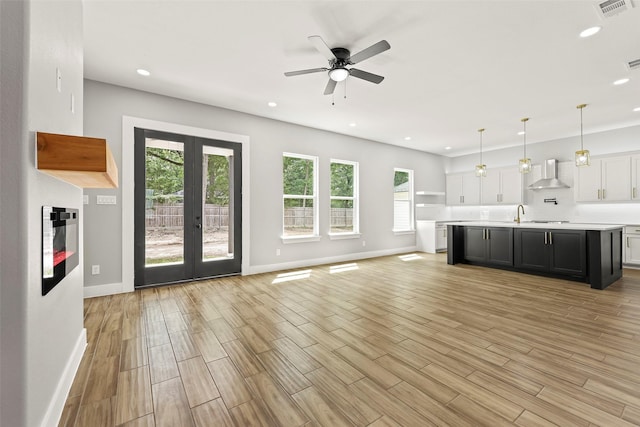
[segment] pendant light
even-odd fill
[[[519,161],[519,172],[523,174],[531,172],[531,159],[527,158],[526,151],[526,123],[530,118],[522,118],[521,121],[523,124],[523,157]]]
[[[486,129],[482,128],[477,131],[480,133],[480,163],[476,165],[475,169],[475,173],[477,177],[486,177],[487,172],[485,163],[484,165],[482,159],[482,134],[485,130]]]
[[[583,115],[582,111],[588,104],[581,104],[576,107],[580,110],[580,139],[581,145],[580,150],[575,152],[575,163],[577,167],[584,166],[590,166],[590,155],[589,150],[585,150],[583,144]]]

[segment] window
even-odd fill
[[[287,153],[283,153],[283,238],[291,238],[301,241],[306,241],[310,237],[318,238],[318,208],[317,204],[318,178],[318,157]]]
[[[413,201],[413,171],[405,169],[395,168],[394,171],[394,222],[393,231],[399,232],[414,231]]]
[[[331,202],[330,211],[330,234],[349,234],[351,235],[359,233],[358,194],[358,163],[349,161],[337,160],[332,159],[330,165],[331,193],[330,198]]]

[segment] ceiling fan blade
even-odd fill
[[[314,69],[308,69],[296,71],[285,72],[284,75],[288,77],[319,72],[328,71],[328,68],[316,68]]]
[[[390,44],[385,40],[383,40],[351,56],[349,60],[350,64],[356,64],[365,60],[371,57],[390,49]]]
[[[336,61],[337,59],[331,50],[320,36],[315,35],[313,36],[309,36],[308,39],[318,51],[330,61]]]
[[[374,74],[364,71],[357,69],[351,68],[350,71],[350,75],[354,77],[362,79],[373,83],[378,84],[384,80],[384,77],[379,75]]]
[[[329,95],[333,94],[334,91],[337,84],[337,82],[331,79],[329,79],[324,92],[324,95]]]

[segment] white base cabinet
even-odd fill
[[[447,228],[444,222],[420,220],[417,223],[416,243],[419,251],[430,253],[442,252],[447,250]]]
[[[640,225],[629,225],[624,228],[623,243],[623,250],[624,254],[623,263],[629,265],[640,266]]]

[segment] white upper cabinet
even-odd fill
[[[640,155],[631,156],[631,174],[632,200],[636,201],[640,201]]]
[[[509,168],[488,169],[486,178],[482,178],[481,200],[483,205],[518,204],[522,203],[523,197],[522,176],[517,167],[507,167]]]
[[[446,176],[446,204],[451,206],[454,205],[480,205],[480,178],[475,176],[475,172],[470,172],[468,173],[452,174]]]
[[[632,160],[630,156],[619,156],[615,157],[610,157],[593,159],[590,166],[577,167],[575,174],[575,200],[581,202],[609,202],[630,201],[632,196],[631,169]]]

